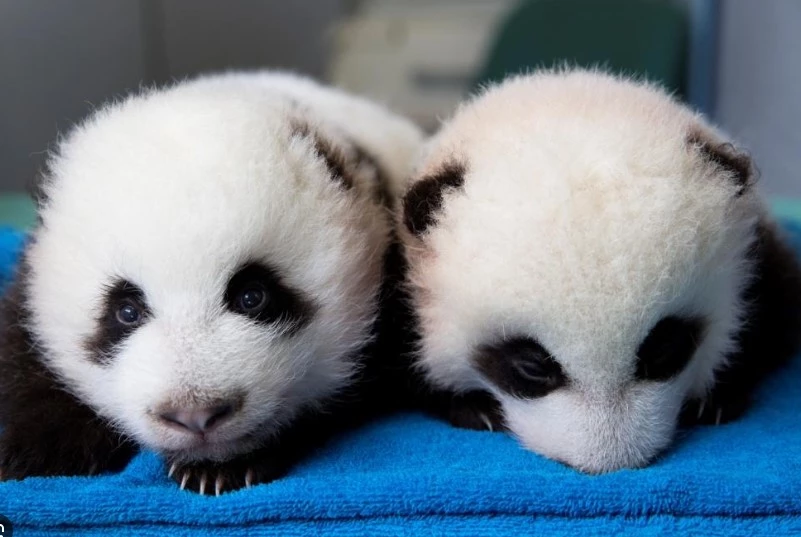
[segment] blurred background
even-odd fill
[[[33,221],[32,208],[24,193],[56,137],[104,101],[151,83],[161,84],[205,71],[254,67],[280,67],[307,74],[379,100],[432,130],[451,113],[457,103],[482,83],[502,78],[506,74],[563,62],[603,66],[623,72],[643,74],[666,85],[694,107],[708,115],[750,150],[761,171],[761,189],[773,198],[779,211],[800,211],[801,184],[801,0],[227,0],[0,0],[0,222],[26,227]]]

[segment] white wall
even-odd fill
[[[725,0],[721,3],[721,17],[716,119],[721,126],[749,148],[761,172],[761,186],[767,195],[791,195],[801,198],[801,0]]]
[[[56,135],[88,112],[90,105],[137,86],[141,80],[162,80],[200,70],[220,68],[232,62],[242,65],[290,65],[321,76],[330,53],[326,28],[344,10],[345,0],[238,0],[232,10],[232,3],[216,0],[0,0],[0,190],[18,190],[34,175],[43,152]],[[762,173],[762,185],[765,193],[801,196],[801,0],[720,0],[721,19],[716,121],[750,148]]]
[[[330,52],[328,26],[344,10],[343,0],[89,0],[0,0],[0,192],[22,190],[34,177],[43,160],[43,154],[59,133],[88,114],[92,106],[139,87],[140,83],[164,82],[202,71],[241,67],[288,67],[317,76],[323,76]]]
[[[20,190],[32,179],[43,160],[43,153],[60,132],[88,113],[92,106],[127,88],[136,88],[143,76],[143,64],[141,52],[139,7],[137,2],[114,0],[72,0],[68,2],[49,0],[0,0],[0,190]]]

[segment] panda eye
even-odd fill
[[[637,365],[635,376],[638,380],[665,381],[680,373],[691,359],[703,337],[704,325],[700,318],[683,318],[675,316],[668,316],[659,321],[651,330],[640,345],[637,351]]]
[[[224,298],[225,307],[232,312],[246,317],[258,323],[267,325],[281,323],[294,330],[306,323],[312,313],[308,303],[299,292],[292,289],[282,282],[278,272],[260,263],[249,263],[238,270],[230,279],[227,285]]]
[[[138,324],[142,318],[142,313],[138,307],[132,303],[125,303],[119,307],[116,312],[116,318],[119,323],[123,325],[130,326]]]
[[[151,315],[143,290],[135,284],[119,278],[107,286],[104,290],[99,302],[100,308],[93,333],[89,335],[84,344],[91,360],[101,365],[108,364],[113,358],[113,351],[141,326],[145,323]]]
[[[517,337],[503,342],[479,346],[474,360],[478,368],[484,376],[499,388],[514,396],[526,398],[536,398],[544,396],[566,384],[567,378],[560,365],[540,343],[530,337]]]
[[[250,282],[238,295],[236,299],[236,305],[240,313],[248,315],[256,315],[267,306],[267,294],[261,284],[257,282]]]

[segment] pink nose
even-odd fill
[[[234,414],[236,406],[232,403],[224,403],[222,404],[205,408],[174,408],[166,409],[159,413],[160,419],[167,425],[173,428],[183,430],[187,430],[194,433],[204,433],[209,432],[229,419]]]

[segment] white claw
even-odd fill
[[[190,472],[187,470],[184,474],[182,478],[180,486],[180,490],[185,490],[186,485],[190,476]]]
[[[722,408],[718,408],[716,412],[716,418],[715,423],[716,425],[720,425],[721,420],[722,416]]]
[[[703,413],[705,408],[706,400],[702,400],[699,406],[698,414],[697,415],[697,419],[700,419]]]
[[[245,476],[245,484],[246,488],[251,488],[253,480],[253,473],[252,469],[248,469]]]
[[[177,461],[171,464],[171,465],[168,472],[168,477],[172,478],[173,474],[174,475],[178,465]]]
[[[222,475],[220,475],[216,478],[215,483],[215,496],[220,496],[224,482],[224,479]]]
[[[479,413],[480,418],[490,432],[494,432],[494,429],[491,422],[487,416],[483,413]]]
[[[205,472],[201,473],[200,481],[199,493],[204,496],[206,487],[207,481],[207,476]]]

